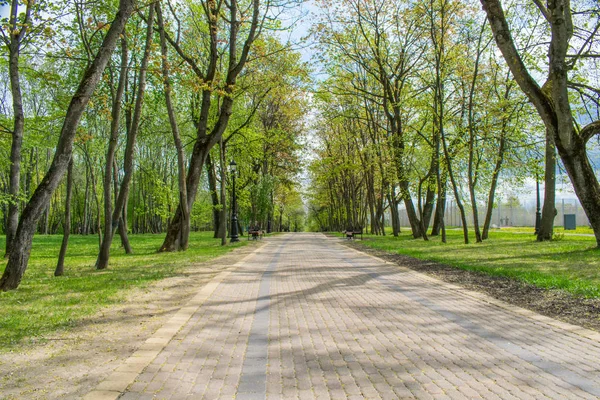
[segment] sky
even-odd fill
[[[8,17],[10,8],[8,4],[6,4],[0,3],[0,17]]]

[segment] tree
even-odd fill
[[[401,195],[406,209],[414,237],[427,238],[422,221],[416,213],[410,189],[410,174],[406,152],[407,141],[405,128],[407,116],[403,106],[404,101],[410,96],[410,80],[418,66],[425,49],[422,40],[423,29],[419,21],[420,15],[405,5],[400,3],[378,0],[369,1],[353,0],[344,0],[329,6],[330,14],[326,23],[320,25],[322,41],[328,43],[346,58],[357,64],[380,84],[380,89],[376,95],[382,103],[385,113],[394,156],[393,160],[397,173]],[[339,21],[345,22],[340,29]]]
[[[0,281],[0,289],[5,291],[17,288],[20,283],[27,266],[33,238],[37,224],[68,167],[72,156],[72,145],[82,115],[97,85],[101,78],[105,67],[115,47],[119,37],[133,9],[134,0],[120,0],[117,13],[93,61],[86,70],[75,93],[72,98],[66,113],[53,161],[42,181],[33,194],[22,213],[5,270]]]
[[[597,92],[592,86],[576,82],[572,78],[574,69],[587,66],[581,65],[587,60],[599,57],[596,42],[600,25],[597,19],[589,19],[590,15],[597,11],[597,6],[589,8],[587,2],[571,2],[567,0],[551,0],[545,5],[540,1],[535,2],[541,16],[549,28],[550,36],[547,46],[548,52],[547,77],[545,82],[540,88],[516,47],[513,37],[514,30],[508,24],[501,0],[480,0],[491,26],[497,44],[518,84],[533,104],[553,139],[561,159],[595,234],[597,246],[600,247],[600,185],[592,167],[587,152],[586,145],[594,135],[600,134],[600,120],[592,120],[580,126],[581,120],[573,111],[569,90],[575,88]],[[581,7],[575,12],[571,9],[571,5]]]
[[[105,232],[96,264],[96,269],[103,269],[107,268],[110,255],[110,246],[120,220],[122,220],[122,213],[128,198],[130,189],[130,184],[133,177],[133,164],[136,141],[140,125],[144,95],[145,95],[147,72],[153,38],[153,28],[155,9],[154,4],[150,4],[148,14],[145,46],[139,72],[133,117],[127,131],[127,140],[124,158],[124,174],[118,194],[110,225],[105,220]],[[107,170],[111,170],[114,153],[111,156],[110,152],[115,150],[109,148],[109,154],[107,154]],[[106,172],[105,177],[105,188],[110,186],[107,181],[110,176],[110,172]],[[118,113],[114,113],[117,120],[112,122],[118,126]],[[110,207],[105,205],[105,212],[109,211]],[[114,132],[111,125],[111,140]],[[118,101],[120,96],[117,95]]]
[[[23,103],[20,80],[19,62],[22,45],[27,36],[31,31],[32,8],[34,1],[26,2],[26,9],[23,15],[19,15],[19,0],[12,0],[8,24],[0,26],[1,37],[8,50],[9,56],[9,74],[13,107],[13,118],[12,141],[10,160],[11,164],[10,168],[9,193],[11,197],[8,208],[6,235],[6,257],[11,252],[13,240],[16,234],[18,223],[21,164],[21,151],[25,119],[23,108]]]
[[[261,1],[253,0],[248,8],[240,8],[237,0],[232,0],[227,3],[220,1],[208,1],[201,4],[205,19],[202,23],[207,26],[209,41],[208,46],[204,50],[208,62],[204,67],[198,64],[196,57],[187,52],[177,37],[166,36],[170,44],[191,69],[197,78],[201,92],[199,110],[195,110],[196,136],[187,174],[187,209],[191,208],[195,199],[202,170],[209,152],[220,140],[227,127],[232,112],[236,82],[248,59],[253,43],[261,32],[264,20],[261,16]],[[182,239],[182,230],[187,231],[190,221],[185,219],[181,204],[171,221],[160,251],[186,250],[187,238]],[[222,74],[224,78],[220,90],[216,90],[219,86],[218,77],[219,61],[224,52],[219,46],[224,40],[227,44],[228,50],[227,70]],[[219,100],[217,115],[214,124],[210,127],[210,113],[213,106],[213,97],[216,93]],[[241,51],[238,47],[241,32],[246,34]],[[228,27],[228,35],[223,38],[220,33],[224,24]],[[224,18],[222,7],[229,9],[228,18]]]

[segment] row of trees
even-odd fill
[[[228,165],[232,158],[239,164],[238,191],[240,221],[262,224],[268,230],[298,228],[302,207],[296,179],[300,166],[307,69],[291,46],[280,41],[277,31],[282,28],[277,16],[295,0],[212,0],[187,3],[124,0],[100,3],[27,1],[12,0],[8,17],[2,20],[2,73],[4,83],[0,119],[2,134],[1,151],[8,155],[1,169],[3,229],[6,234],[7,265],[0,281],[2,291],[17,288],[26,269],[34,233],[65,233],[56,274],[61,275],[70,232],[99,235],[98,269],[107,268],[114,235],[118,234],[125,251],[131,252],[128,233],[167,232],[161,251],[186,250],[190,231],[209,225],[225,243],[230,193]]]
[[[486,240],[491,223],[491,215],[499,185],[532,177],[545,180],[546,191],[539,240],[552,239],[557,151],[600,243],[598,180],[589,161],[586,145],[598,131],[599,120],[597,73],[599,10],[598,5],[585,1],[536,3],[529,5],[511,4],[505,13],[499,1],[483,1],[479,4],[449,0],[388,1],[378,0],[340,0],[320,3],[324,10],[322,20],[314,29],[324,58],[328,60],[328,79],[323,82],[318,96],[319,120],[316,130],[319,157],[312,162],[310,169],[314,184],[310,205],[311,218],[320,229],[340,229],[369,223],[371,232],[383,233],[385,211],[389,208],[394,235],[399,233],[398,204],[405,206],[414,238],[440,234],[445,241],[444,215],[449,196],[459,207],[465,242],[469,241],[470,213],[476,241]],[[478,220],[478,208],[482,204],[487,210],[484,220]],[[486,13],[479,11],[482,4]]]

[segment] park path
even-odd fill
[[[472,399],[600,398],[600,334],[550,319],[434,279],[348,248],[341,239],[315,234],[288,234],[266,239],[266,244],[211,282],[164,327],[145,343],[138,352],[86,397],[92,399],[349,399],[435,398]]]

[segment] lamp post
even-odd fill
[[[541,224],[541,218],[540,193],[540,189],[539,178],[537,174],[536,175],[536,201],[537,199],[536,206],[535,228],[535,234],[537,235],[539,232]]]
[[[237,201],[236,194],[236,187],[235,183],[236,181],[237,165],[233,159],[229,165],[233,181],[232,196],[232,213],[230,243],[239,242],[238,231]]]

